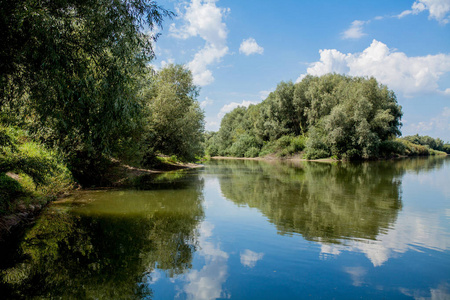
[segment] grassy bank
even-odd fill
[[[301,136],[296,137],[292,136],[284,136],[277,140],[265,143],[261,151],[252,153],[246,152],[244,147],[241,151],[234,151],[231,155],[213,156],[209,158],[220,159],[239,159],[262,160],[287,159],[290,160],[315,161],[327,161],[348,160],[344,157],[330,156],[315,156],[307,151],[306,146],[308,138]],[[434,149],[427,145],[423,145],[412,142],[406,138],[396,138],[396,139],[384,142],[380,148],[378,156],[370,159],[386,159],[402,157],[430,156],[439,155],[448,155],[446,152]],[[239,144],[235,147],[238,148]]]
[[[48,203],[71,192],[75,188],[81,187],[73,177],[63,158],[57,153],[49,149],[44,145],[33,140],[27,132],[16,127],[0,125],[0,239],[4,232],[8,232],[13,227],[34,217]],[[111,158],[104,158],[104,164],[101,185],[94,187],[133,187],[138,183],[141,176],[161,173],[171,171],[198,167],[200,165],[179,162],[175,157],[155,156],[154,163],[150,168],[142,168],[130,166]]]
[[[0,126],[0,215],[5,215],[18,211],[25,210],[31,206],[42,205],[73,188],[74,184],[70,171],[64,163],[62,158],[52,151],[48,149],[43,145],[31,139],[27,132],[12,126]]]

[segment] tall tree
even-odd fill
[[[193,79],[191,71],[180,65],[173,65],[171,64],[159,71],[150,81],[151,85],[146,94],[145,99],[148,111],[146,133],[147,154],[153,155],[157,152],[170,155],[176,155],[185,160],[194,160],[196,156],[203,154],[204,113],[200,107],[197,99],[199,90],[197,86],[193,84]]]
[[[65,151],[75,167],[81,156],[83,161],[79,166],[85,164],[85,158],[96,159],[104,153],[111,153],[128,140],[138,125],[137,121],[142,105],[138,92],[142,77],[147,71],[146,65],[154,56],[152,43],[158,37],[150,32],[156,26],[161,26],[164,17],[170,17],[172,13],[160,7],[154,1],[142,0],[22,0],[1,0],[0,25],[2,29],[0,37],[2,45],[0,52],[0,106],[3,121],[18,122],[28,126],[31,132],[46,143]],[[10,115],[17,116],[16,120],[11,120]]]

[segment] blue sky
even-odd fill
[[[162,0],[157,3],[177,13],[177,17],[171,20],[165,20],[161,35],[155,46],[157,57],[152,64],[158,69],[169,63],[184,64],[192,71],[195,83],[201,87],[199,101],[206,113],[206,130],[218,130],[222,116],[239,105],[247,105],[260,102],[282,81],[299,81],[305,74],[320,75],[330,72],[342,73],[355,76],[373,76],[395,92],[399,103],[403,108],[403,135],[419,134],[439,137],[445,141],[450,141],[450,0],[384,1],[314,1],[286,0],[274,1],[252,0],[198,0],[182,1]]]

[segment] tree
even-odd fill
[[[34,136],[51,146],[57,147],[65,153],[73,170],[80,174],[92,168],[92,164],[104,155],[116,152],[137,133],[142,105],[139,92],[141,80],[147,69],[146,65],[154,56],[152,43],[158,35],[146,34],[142,30],[161,26],[163,18],[174,15],[157,5],[154,1],[138,0],[83,0],[31,1],[2,0],[0,18],[2,47],[0,51],[0,110],[4,122],[12,122],[27,127]],[[11,115],[18,117],[12,120]]]
[[[176,155],[184,160],[193,161],[195,157],[203,154],[204,113],[200,107],[197,99],[199,88],[194,85],[191,71],[180,65],[173,65],[171,64],[159,71],[150,81],[151,85],[145,94],[145,98],[147,110],[146,125],[146,135],[145,142],[147,149],[146,151],[147,155],[152,155],[158,152],[170,155]]]
[[[254,155],[258,151],[265,154],[274,152],[291,153],[302,150],[305,145],[305,137],[309,137],[306,143],[306,154],[308,158],[321,158],[333,155],[340,158],[356,159],[361,158],[371,158],[379,156],[389,141],[400,135],[401,106],[398,105],[395,94],[386,87],[380,84],[373,78],[353,77],[335,74],[328,74],[320,77],[306,76],[300,83],[281,82],[277,87],[262,103],[246,108],[239,107],[224,116],[216,138],[208,140],[219,145],[219,155],[248,155]]]

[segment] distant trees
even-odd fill
[[[352,77],[335,74],[329,74],[320,77],[308,76],[298,83],[286,82],[281,82],[274,91],[261,103],[248,108],[239,107],[223,117],[220,129],[217,134],[208,139],[207,146],[207,151],[211,154],[241,156],[255,156],[268,153],[272,150],[280,149],[281,144],[289,145],[290,149],[303,149],[305,138],[294,142],[293,137],[302,135],[307,137],[306,148],[306,158],[317,158],[333,156],[347,159],[368,158],[377,157],[383,153],[385,142],[393,139],[400,134],[401,119],[402,113],[394,93],[385,86],[380,84],[373,78]],[[285,136],[291,136],[287,141]],[[281,138],[285,140],[276,142]]]
[[[403,139],[418,145],[428,146],[429,148],[440,151],[445,151],[445,145],[444,143],[441,139],[437,138],[435,139],[429,136],[419,136],[417,133],[416,135],[408,136],[403,137]]]

